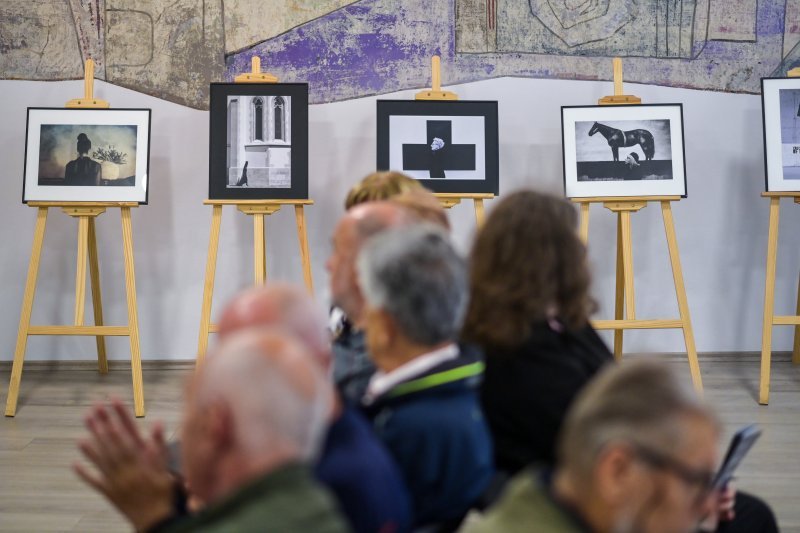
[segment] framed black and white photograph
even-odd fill
[[[682,104],[656,104],[650,105],[589,106],[562,106],[562,131],[565,192],[567,197],[687,196],[682,111]]]
[[[403,101],[379,100],[377,104],[377,169],[400,171],[421,181],[423,185],[434,192],[445,193],[499,193],[498,122],[498,109],[496,101]]]
[[[762,83],[762,98],[766,175],[766,190],[770,192],[791,192],[800,191],[800,78],[763,78]]]
[[[258,200],[281,199],[308,199],[308,85],[296,83],[245,84],[213,83],[210,92],[210,154],[209,199],[237,199]]]
[[[82,202],[136,202],[146,205],[148,198],[150,117],[150,109],[94,109],[28,108],[23,201]]]

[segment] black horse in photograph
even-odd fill
[[[599,132],[603,135],[611,149],[614,162],[619,161],[619,148],[631,147],[640,145],[647,161],[653,160],[655,152],[655,146],[653,134],[649,131],[644,129],[637,129],[625,131],[608,126],[596,121],[587,135],[592,136]]]

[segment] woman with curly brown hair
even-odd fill
[[[482,404],[494,438],[496,467],[511,475],[533,462],[553,464],[556,437],[567,409],[578,392],[603,365],[614,359],[589,322],[589,316],[596,306],[589,293],[590,281],[585,249],[576,232],[577,218],[575,208],[566,200],[531,191],[521,191],[510,195],[498,204],[476,237],[470,260],[470,299],[462,339],[479,345],[485,352],[486,368],[482,390]]]

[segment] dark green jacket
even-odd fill
[[[527,468],[509,482],[500,500],[482,518],[465,528],[464,533],[529,533],[534,531],[538,533],[584,533],[589,530],[578,519],[556,503],[550,495],[539,472]]]
[[[349,531],[331,496],[314,481],[309,467],[293,464],[278,469],[244,487],[231,496],[193,516],[167,524],[158,532],[225,532],[246,533],[250,532],[283,533],[311,532],[320,533],[341,533]]]

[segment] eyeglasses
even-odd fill
[[[635,443],[634,448],[636,453],[640,458],[651,466],[660,469],[669,471],[675,475],[688,485],[698,489],[698,493],[696,497],[698,502],[704,498],[711,492],[716,475],[714,471],[700,469],[696,469],[666,455],[654,450]]]

